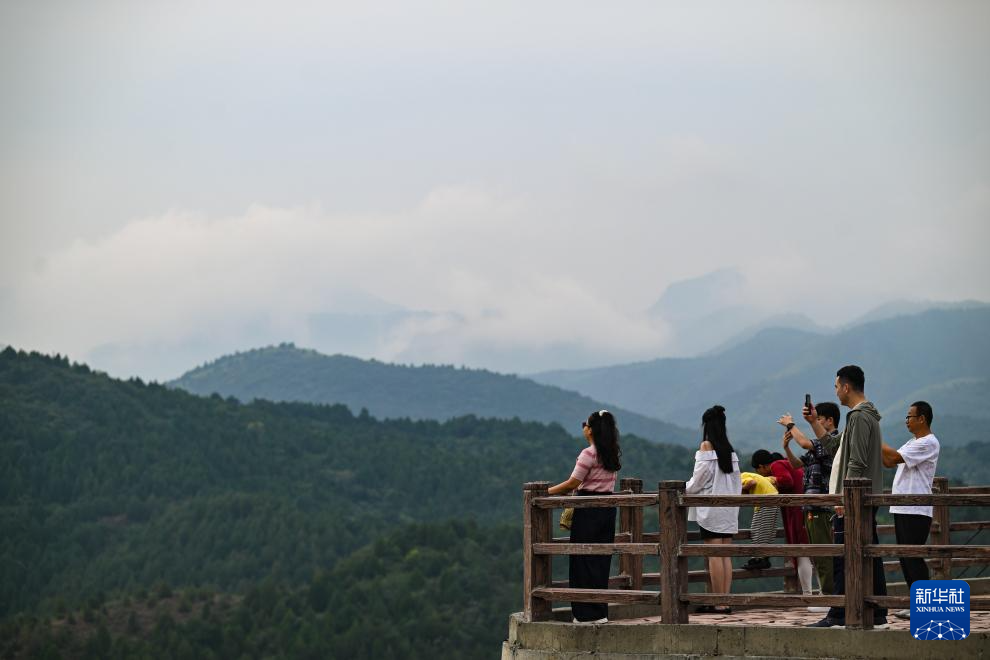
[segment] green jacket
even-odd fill
[[[874,493],[883,493],[882,458],[881,448],[882,442],[882,435],[879,422],[882,417],[871,402],[865,401],[854,408],[847,414],[845,429],[840,440],[841,460],[832,465],[833,472],[838,470],[838,479],[836,485],[836,493],[841,493],[844,479],[859,477],[872,479],[872,489]]]

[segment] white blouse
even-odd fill
[[[734,451],[732,455],[732,473],[725,473],[719,468],[715,450],[703,451],[698,450],[695,456],[694,476],[686,483],[686,494],[699,495],[740,495],[742,486],[738,458]],[[688,520],[696,521],[700,526],[712,532],[730,534],[738,533],[738,507],[690,507],[688,514]]]

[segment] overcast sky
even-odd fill
[[[281,341],[405,362],[446,362],[517,371],[656,357],[670,352],[673,328],[643,313],[675,282],[731,267],[743,276],[739,303],[775,312],[800,312],[825,325],[840,323],[890,299],[990,300],[990,2],[512,2],[48,2],[6,0],[0,14],[0,344],[66,354],[121,375],[168,378],[220,353]],[[340,314],[373,317],[389,318],[373,341],[342,340]]]

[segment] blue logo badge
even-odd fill
[[[970,588],[967,582],[960,580],[920,580],[913,583],[910,594],[911,604],[911,632],[914,638],[920,640],[962,640],[970,635]]]

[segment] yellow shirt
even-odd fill
[[[756,482],[752,490],[752,494],[765,495],[771,495],[778,494],[778,491],[772,482],[767,478],[756,473],[744,472],[740,474],[743,485],[749,480],[753,480]],[[754,507],[755,512],[760,507]]]
[[[762,495],[767,494],[779,494],[773,483],[767,478],[756,473],[744,472],[741,475],[741,480],[744,485],[747,480],[754,480],[756,483],[751,494],[758,494]]]

